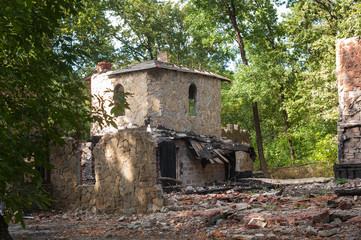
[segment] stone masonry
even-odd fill
[[[160,125],[176,131],[187,132],[191,131],[197,134],[221,136],[221,121],[220,117],[221,113],[221,80],[205,76],[192,74],[172,71],[161,70],[159,71],[150,72],[149,77],[150,79],[148,87],[148,103],[152,105],[148,107],[148,115],[151,119],[151,126],[154,127]],[[188,95],[189,87],[192,83],[196,85],[197,89],[197,114],[194,116],[188,116]],[[154,103],[159,103],[159,107]]]
[[[110,109],[109,104],[113,102],[113,95],[112,91],[116,85],[121,83],[124,87],[124,91],[133,94],[127,99],[130,109],[125,110],[124,116],[117,117],[115,120],[118,126],[118,129],[114,129],[111,125],[102,129],[100,127],[97,123],[92,123],[91,128],[91,136],[100,135],[111,132],[116,132],[120,129],[133,128],[144,126],[144,121],[147,115],[148,102],[147,101],[147,73],[145,72],[130,73],[124,74],[115,79],[113,78],[109,78],[109,73],[99,73],[92,76],[91,84],[92,102],[92,106],[99,107],[99,102],[96,96],[101,96],[105,102],[105,107],[110,115]],[[158,103],[154,102],[154,106]]]
[[[130,65],[120,70],[111,71],[111,64],[104,62],[98,64],[96,73],[81,80],[86,81],[90,80],[92,110],[102,108],[110,114],[113,103],[117,101],[114,97],[122,91],[130,94],[127,100],[130,108],[115,118],[117,128],[110,126],[102,128],[96,123],[92,123],[90,133],[93,140],[83,143],[70,138],[65,139],[65,146],[53,147],[49,161],[56,167],[51,173],[52,195],[56,201],[54,206],[60,209],[72,209],[76,208],[126,214],[155,212],[161,210],[164,205],[163,187],[184,186],[200,186],[221,181],[235,180],[240,177],[248,177],[252,172],[254,152],[249,143],[249,136],[241,131],[223,132],[235,141],[221,137],[221,82],[229,79],[212,72],[192,69],[168,63],[165,57],[163,61],[152,60]]]
[[[119,129],[115,129],[111,126],[101,129],[98,124],[94,123],[91,128],[91,135],[101,135],[111,132],[116,132],[120,129],[141,127],[149,125],[152,127],[162,126],[168,129],[185,132],[193,132],[197,134],[219,136],[221,135],[221,80],[215,77],[189,72],[183,72],[160,68],[149,69],[126,72],[126,70],[102,72],[92,75],[91,82],[92,106],[99,106],[97,96],[101,96],[106,103],[105,108],[110,114],[110,109],[109,105],[112,101],[113,93],[111,92],[119,83],[124,87],[124,91],[132,94],[128,99],[130,109],[125,110],[125,115],[117,117],[116,121]],[[195,85],[197,90],[196,97],[197,112],[195,116],[188,115],[189,109],[189,88],[191,84]]]
[[[93,149],[94,161],[95,185],[80,185],[80,160],[79,143],[71,138],[65,139],[65,146],[54,147],[49,161],[57,167],[51,173],[52,191],[52,195],[55,200],[55,206],[59,209],[69,209],[73,208],[90,209],[94,208],[106,212],[131,214],[136,213],[145,213],[160,210],[163,205],[163,197],[161,188],[156,182],[156,147],[155,143],[149,140],[149,135],[145,130],[124,130],[114,134],[105,134]]]
[[[354,37],[356,38],[341,39],[336,42],[336,53],[337,75],[339,98],[339,110],[338,133],[338,164],[335,165],[335,173],[336,177],[346,177],[350,178],[361,177],[361,136],[360,132],[361,122],[361,39]]]

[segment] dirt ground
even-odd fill
[[[227,186],[215,186],[207,188],[187,188],[182,191],[166,193],[168,207],[163,207],[162,211],[148,215],[136,215],[130,216],[106,214],[95,211],[91,212],[79,210],[66,212],[48,211],[32,213],[25,221],[27,226],[25,230],[18,225],[9,225],[9,231],[14,239],[178,239],[340,239],[361,239],[361,196],[335,196],[335,190],[344,189],[361,189],[361,179],[355,179],[341,184],[332,179],[314,179],[310,181],[301,180],[281,181],[270,180],[267,184],[266,182],[252,181],[249,185]]]

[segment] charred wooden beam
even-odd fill
[[[159,180],[163,181],[162,180],[175,182],[176,183],[181,184],[183,183],[179,180],[173,178],[167,177],[159,177]]]
[[[339,196],[361,196],[361,189],[351,189],[347,190],[335,190],[335,194]]]

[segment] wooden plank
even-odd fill
[[[220,152],[222,152],[218,149],[213,149],[213,153],[214,152],[219,156],[227,163],[229,163],[229,160],[223,156]]]
[[[193,140],[189,140],[190,143],[193,148],[199,157],[207,159],[211,159],[213,158],[212,154],[208,150],[205,145],[206,144],[203,144]]]
[[[220,164],[224,164],[225,163],[218,158],[213,158],[214,161]]]
[[[179,180],[173,178],[167,177],[159,177],[159,181],[160,180],[172,181],[179,184],[181,184],[183,183]]]

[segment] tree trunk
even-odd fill
[[[246,57],[246,53],[244,47],[243,39],[240,32],[237,21],[236,16],[236,10],[235,5],[233,0],[229,1],[223,0],[223,3],[226,8],[227,12],[228,15],[230,19],[236,35],[237,43],[239,47],[243,64],[247,66],[248,66],[248,62]],[[262,171],[267,178],[271,177],[270,176],[268,172],[266,161],[264,156],[263,147],[262,137],[261,133],[259,117],[258,111],[258,107],[257,103],[252,103],[253,114],[254,118],[255,131],[256,131],[257,144],[258,154],[261,166]]]
[[[3,240],[11,240],[12,238],[8,231],[8,226],[6,222],[5,221],[4,217],[0,214],[0,239]]]
[[[243,42],[243,39],[240,32],[236,18],[236,11],[235,6],[233,0],[230,1],[230,6],[228,2],[228,1],[223,0],[224,6],[226,7],[227,13],[230,19],[236,35],[237,43],[239,47],[243,64],[248,66],[248,62],[247,60]]]
[[[270,177],[264,155],[263,150],[262,138],[260,124],[258,112],[258,108],[257,103],[253,103],[252,105],[254,120],[255,129],[256,133],[257,145],[260,163],[263,174],[264,172],[265,177],[270,178]]]
[[[282,110],[283,114],[285,129],[287,135],[288,141],[288,146],[290,151],[290,155],[292,162],[293,163],[294,163],[295,157],[294,158],[294,153],[292,141],[290,137],[288,135],[289,132],[288,131],[289,127],[288,122],[288,116],[286,111],[284,110]]]
[[[285,109],[283,109],[282,112],[284,120],[285,131],[287,135],[288,141],[288,146],[290,151],[290,155],[292,162],[293,165],[294,163],[294,159],[295,161],[293,146],[291,138],[288,135],[289,132],[288,117],[287,113]],[[282,85],[280,90],[281,92],[281,103],[283,107],[285,99],[283,92],[283,88]]]

